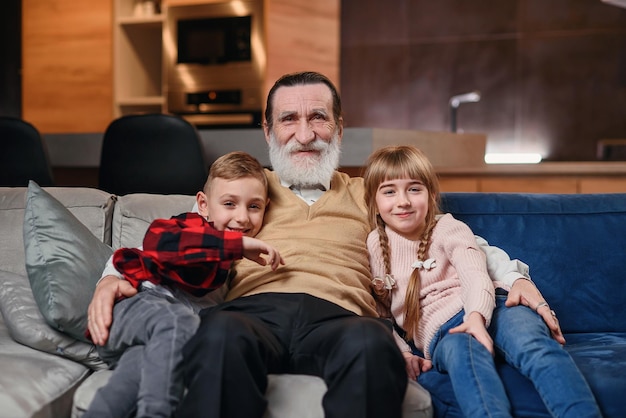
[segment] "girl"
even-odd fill
[[[449,214],[438,214],[439,190],[437,178],[429,161],[417,148],[409,146],[391,146],[375,151],[369,158],[364,176],[365,194],[372,230],[367,241],[373,278],[373,288],[380,304],[380,310],[392,316],[404,339],[396,333],[396,339],[405,359],[409,376],[416,376],[432,367],[449,374],[455,395],[463,414],[468,417],[511,417],[511,407],[493,360],[494,350],[504,355],[506,361],[532,380],[550,413],[558,417],[601,417],[600,413],[589,388],[567,352],[553,339],[544,323],[532,310],[524,306],[505,308],[506,291],[498,291],[499,302],[496,308],[494,285],[488,274],[485,256],[469,227]],[[412,342],[426,360],[413,354],[407,341]],[[497,326],[504,317],[510,326]]]

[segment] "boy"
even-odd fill
[[[263,265],[268,265],[274,270],[284,263],[277,250],[254,237],[261,228],[266,207],[269,202],[267,181],[263,168],[255,158],[244,152],[232,152],[217,159],[212,165],[204,189],[196,194],[197,213],[186,213],[167,219],[157,219],[149,226],[141,249],[121,248],[113,254],[113,265],[140,292],[137,296],[119,301],[114,308],[114,319],[109,339],[104,346],[97,346],[98,354],[115,370],[109,382],[97,392],[85,416],[130,416],[136,411],[136,416],[172,416],[184,390],[181,367],[183,346],[195,332],[199,324],[197,313],[204,306],[202,297],[226,282],[231,262],[244,257]]]

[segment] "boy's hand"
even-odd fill
[[[110,275],[103,278],[95,289],[93,297],[88,309],[88,328],[92,341],[97,345],[104,345],[108,339],[109,331],[112,321],[112,310],[116,299],[123,297],[133,297],[138,291],[128,281],[120,279],[118,277]]]
[[[421,372],[426,372],[432,368],[432,362],[409,352],[402,352],[406,362],[406,368],[409,379],[414,380],[419,376]]]
[[[284,265],[285,263],[277,250],[273,247],[258,239],[250,237],[243,236],[243,255],[244,257],[261,265],[270,265],[272,270],[276,270],[280,265]],[[260,256],[263,254],[267,255],[267,260]]]
[[[490,335],[489,335],[485,326],[485,321],[482,315],[478,312],[471,312],[464,323],[454,328],[450,329],[449,333],[467,333],[475,337],[493,356],[494,354],[493,341]]]

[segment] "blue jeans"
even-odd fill
[[[136,408],[136,416],[171,417],[182,397],[184,389],[182,362],[182,347],[193,335],[199,326],[200,318],[188,306],[156,289],[140,291],[136,296],[125,299],[115,304],[113,314],[113,323],[106,346],[96,347],[100,356],[114,371],[108,383],[97,391],[88,411],[83,416],[84,418],[99,417],[110,417],[115,418],[133,416]]]
[[[602,417],[590,388],[571,357],[563,347],[552,338],[549,330],[541,317],[528,307],[523,306],[505,307],[506,295],[497,295],[496,306],[489,331],[493,339],[497,353],[502,356],[504,360],[532,382],[550,414],[555,417]]]
[[[505,293],[496,295],[496,305],[489,331],[494,341],[494,346],[497,354],[532,382],[550,414],[556,417],[602,417],[599,409],[589,387],[571,357],[552,337],[542,318],[532,310],[524,306],[505,307],[506,293]],[[447,417],[464,416],[458,409],[462,402],[455,390],[457,405],[453,399],[445,399],[446,404],[439,405],[438,415],[443,413]],[[442,383],[443,375],[424,373],[417,380],[427,388]],[[490,406],[489,411],[494,412]]]
[[[442,326],[430,344],[430,350],[433,367],[440,372],[449,374],[455,397],[464,416],[469,418],[498,417],[511,417],[511,407],[503,384],[497,372],[493,357],[486,348],[471,335],[464,333],[453,334],[447,333],[450,329],[459,325],[463,322],[464,311],[461,311]]]

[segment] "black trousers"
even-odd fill
[[[213,417],[246,418],[263,417],[267,403],[264,396],[266,390],[268,373],[294,373],[320,376],[329,388],[322,401],[326,418],[367,417],[399,417],[408,381],[403,358],[393,339],[390,325],[384,320],[359,316],[327,301],[305,294],[267,293],[242,298],[202,311],[200,328],[184,350],[186,382],[188,391],[178,411],[179,417]]]

